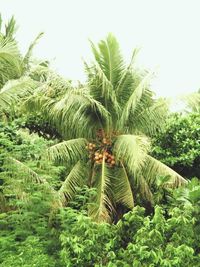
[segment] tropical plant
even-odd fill
[[[150,142],[148,136],[154,135],[160,128],[167,113],[167,104],[163,99],[155,100],[149,86],[150,73],[138,71],[132,66],[137,52],[135,49],[130,64],[126,67],[117,41],[113,35],[109,34],[106,40],[99,43],[98,47],[91,43],[95,61],[92,65],[85,64],[88,81],[85,85],[81,85],[76,88],[68,87],[64,96],[57,98],[48,98],[48,90],[42,94],[36,94],[27,101],[26,105],[29,110],[40,110],[45,118],[53,124],[65,140],[49,148],[48,153],[50,159],[63,162],[71,166],[71,170],[59,191],[60,200],[65,204],[72,199],[78,186],[86,184],[97,189],[97,195],[89,209],[89,213],[97,222],[110,221],[119,205],[131,209],[134,205],[134,200],[138,194],[148,201],[152,201],[151,185],[155,180],[157,175],[170,175],[169,187],[183,184],[185,180],[171,169],[148,154],[150,150]]]
[[[28,78],[29,74],[31,62],[31,56],[33,48],[39,39],[42,35],[42,33],[39,34],[34,41],[30,46],[25,56],[22,56],[19,50],[17,40],[16,42],[15,36],[16,28],[17,30],[16,23],[14,17],[11,18],[5,26],[5,31],[2,30],[2,18],[0,15],[0,112],[5,109],[12,104],[14,100],[19,100],[21,95],[25,93],[30,93],[30,89],[31,90],[36,87],[36,83],[29,77]]]
[[[198,91],[185,96],[182,96],[181,99],[185,102],[187,109],[187,110],[191,111],[195,113],[200,113],[200,90],[198,90]]]
[[[172,114],[166,123],[165,129],[160,133],[159,133],[155,139],[153,152],[153,156],[154,156],[178,172],[182,175],[188,178],[196,177],[200,177],[199,173],[200,173],[200,136],[200,115],[197,113],[180,114]]]

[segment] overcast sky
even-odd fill
[[[82,58],[87,60],[91,59],[91,53],[88,38],[96,42],[106,36],[108,32],[112,32],[119,40],[124,57],[128,60],[134,47],[141,47],[137,60],[137,65],[156,71],[156,76],[152,82],[152,87],[159,96],[173,96],[194,91],[200,87],[200,0],[194,0],[102,0],[0,0],[0,12],[5,20],[14,15],[17,21],[19,28],[17,35],[22,51],[25,51],[29,44],[39,32],[44,31],[45,35],[35,49],[34,55],[40,58],[51,60],[53,68],[66,77],[75,80],[84,80],[84,75]]]

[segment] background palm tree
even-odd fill
[[[133,63],[138,50],[134,50],[130,64],[126,66],[117,41],[113,35],[109,34],[106,40],[100,41],[97,47],[91,42],[92,50],[95,60],[92,64],[84,63],[88,79],[87,83],[74,89],[70,86],[65,89],[65,94],[55,98],[49,97],[49,85],[41,92],[31,97],[26,103],[26,109],[42,111],[43,115],[53,124],[63,137],[64,141],[49,148],[48,153],[50,159],[63,162],[69,166],[70,171],[58,193],[61,201],[65,204],[75,195],[78,186],[86,183],[91,187],[95,187],[97,192],[89,209],[89,214],[96,222],[111,221],[119,205],[132,209],[138,196],[142,199],[153,202],[153,197],[151,191],[151,186],[155,181],[157,175],[170,175],[168,186],[177,186],[182,184],[186,181],[178,174],[168,167],[149,155],[150,147],[149,137],[154,135],[161,127],[168,110],[167,103],[163,99],[155,100],[152,92],[149,88],[149,81],[152,74],[146,71],[135,70]],[[58,89],[60,85],[58,81],[54,86]],[[52,86],[53,81],[49,84]]]
[[[40,33],[29,47],[27,52],[24,57],[21,54],[18,47],[18,44],[15,38],[15,33],[17,28],[16,23],[14,17],[11,18],[5,26],[4,31],[2,28],[2,19],[0,15],[0,112],[5,109],[12,104],[14,100],[19,100],[21,95],[25,93],[29,93],[32,89],[36,87],[36,83],[29,77],[30,73],[31,57],[33,48],[43,33]]]
[[[200,88],[198,91],[182,97],[181,99],[185,102],[187,109],[188,109],[193,112],[198,113],[200,113]]]

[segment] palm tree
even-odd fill
[[[53,146],[48,149],[48,155],[50,159],[67,164],[71,169],[58,193],[60,199],[65,206],[72,199],[78,187],[85,183],[91,187],[95,187],[97,192],[93,202],[89,207],[89,214],[96,222],[108,221],[112,220],[118,206],[121,205],[130,209],[134,207],[134,203],[138,195],[142,198],[152,202],[153,198],[150,186],[155,182],[157,175],[170,175],[168,186],[174,187],[186,183],[184,179],[170,168],[149,155],[150,149],[150,137],[160,129],[168,109],[165,101],[161,99],[155,100],[152,92],[149,88],[149,81],[152,74],[137,70],[132,66],[138,50],[134,50],[130,64],[126,67],[117,41],[113,35],[109,34],[106,40],[100,41],[97,47],[91,42],[95,62],[89,65],[85,62],[85,67],[88,78],[87,83],[76,88],[68,87],[64,96],[57,98],[48,98],[49,87],[41,94],[33,96],[26,104],[29,109],[39,109],[44,115],[58,130],[62,134],[64,141]]]
[[[198,90],[198,91],[182,97],[180,98],[185,102],[186,106],[189,110],[190,111],[197,113],[200,113],[200,90]]]
[[[29,77],[30,71],[30,65],[31,61],[30,60],[33,48],[43,33],[40,33],[29,47],[27,53],[23,57],[18,48],[17,42],[15,38],[16,27],[16,23],[14,17],[11,18],[5,26],[5,31],[2,30],[2,19],[0,15],[0,111],[6,108],[12,104],[14,100],[19,100],[21,95],[28,92],[36,87],[36,83]]]

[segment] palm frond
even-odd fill
[[[75,164],[75,165],[67,176],[61,187],[58,191],[58,195],[63,205],[66,205],[73,197],[77,191],[77,189],[83,185],[88,175],[88,169],[85,163],[84,163],[80,161]]]
[[[59,198],[58,194],[46,179],[34,171],[28,166],[24,163],[12,157],[10,157],[6,159],[8,166],[12,166],[12,176],[16,177],[15,176],[15,172],[20,173],[21,173],[21,176],[17,175],[17,180],[20,177],[21,181],[26,182],[24,183],[30,184],[30,182],[36,184],[40,184],[44,186],[43,188],[45,188],[53,197],[52,207],[57,208],[61,206],[62,206],[62,204]],[[19,199],[25,199],[27,198],[27,194],[21,189],[21,184],[20,182],[19,186],[15,186],[19,184],[14,184],[13,193],[16,194]],[[14,179],[14,183],[18,181]]]
[[[129,171],[133,174],[138,170],[144,165],[146,155],[150,148],[150,144],[148,138],[144,136],[134,135],[130,135],[126,134],[128,135],[119,135],[116,139],[116,140],[114,144],[113,150],[117,160],[123,162],[128,167]]]
[[[127,76],[130,72],[130,70],[131,70],[137,54],[138,54],[139,50],[138,48],[135,48],[133,51],[132,55],[131,60],[128,66],[123,70],[121,78],[118,83],[116,90],[117,95],[119,95],[127,78]]]
[[[95,68],[94,73],[93,79],[91,79],[89,85],[91,89],[91,95],[105,106],[108,111],[111,107],[115,112],[119,113],[120,107],[117,100],[113,85],[112,84],[108,79],[103,71],[97,62],[94,67]]]
[[[93,53],[95,57],[96,61],[105,75],[112,85],[114,88],[119,81],[119,77],[121,77],[122,72],[124,69],[124,61],[116,38],[110,33],[105,40],[100,41],[98,45],[98,50],[92,42],[91,43]]]
[[[135,174],[134,179],[134,184],[137,191],[141,199],[143,200],[143,199],[148,201],[153,204],[153,195],[151,191],[151,186],[152,184],[146,179],[141,171],[139,171]]]
[[[139,110],[141,107],[141,101],[144,95],[147,95],[147,99],[151,99],[151,93],[147,88],[147,86],[151,77],[152,77],[152,73],[148,73],[139,83],[135,89],[135,83],[133,82],[132,86],[133,88],[131,89],[132,93],[124,107],[122,113],[121,118],[119,123],[121,126],[122,128],[128,121],[131,114],[133,116],[136,109],[139,105]]]
[[[90,204],[89,211],[89,216],[90,216],[97,222],[109,222],[111,213],[114,209],[112,204],[110,195],[111,193],[110,186],[111,188],[111,179],[108,166],[105,163],[105,157],[103,157],[103,160],[101,165],[100,166],[96,166],[95,175],[95,183],[94,185],[97,191],[96,196],[92,204]]]
[[[118,114],[120,107],[117,100],[115,90],[118,83],[123,73],[124,67],[124,62],[120,52],[119,45],[115,37],[111,34],[109,34],[106,40],[99,41],[98,48],[91,42],[92,51],[96,61],[93,66],[93,70],[87,66],[86,68],[90,82],[91,93],[94,97],[96,99],[102,103],[108,110],[111,108]]]
[[[66,138],[77,137],[75,136],[81,137],[80,136],[88,138],[92,138],[97,129],[105,126],[109,126],[110,122],[110,115],[103,105],[90,96],[84,88],[80,89],[71,90],[59,101],[50,109],[49,115]]]
[[[145,134],[148,136],[152,136],[162,129],[165,123],[169,110],[169,102],[165,99],[157,99],[159,100],[155,100],[147,107],[145,107],[145,106],[136,112],[134,114],[130,119],[129,117],[129,129],[133,132],[140,132]]]
[[[20,77],[23,73],[23,66],[20,53],[19,52],[17,45],[17,43],[9,38],[4,38],[4,37],[0,35],[0,89],[8,80],[12,79],[16,79]]]
[[[86,148],[87,140],[83,138],[76,138],[78,139],[73,139],[59,143],[48,148],[47,153],[49,159],[57,162],[62,162],[75,163],[81,159],[83,159],[87,157],[88,156],[88,152]]]
[[[11,17],[11,18],[5,26],[5,36],[8,38],[13,38],[13,36],[15,33],[17,29],[16,24],[16,22],[14,16]]]
[[[1,13],[0,16],[0,33],[2,29],[2,23],[3,21]]]
[[[15,170],[19,171],[19,172],[23,173],[24,176],[25,174],[25,179],[26,181],[30,181],[35,183],[44,184],[48,185],[50,187],[49,183],[42,177],[25,164],[22,162],[14,158],[10,157],[7,160],[7,162],[14,166]]]
[[[12,80],[8,81],[0,91],[0,104],[1,108],[6,108],[6,107],[11,105],[14,101],[18,101],[22,96],[30,94],[37,85],[37,83],[28,77],[23,77],[17,80]]]
[[[142,173],[145,178],[149,184],[154,183],[156,180],[156,176],[170,176],[170,178],[168,182],[165,184],[169,187],[177,187],[181,185],[185,184],[188,182],[183,177],[166,165],[152,157],[148,155],[146,157],[145,165],[142,170]]]
[[[200,92],[195,92],[188,95],[185,95],[181,97],[181,100],[185,102],[188,108],[194,112],[200,113]]]
[[[131,209],[134,207],[134,198],[133,193],[129,179],[128,174],[124,165],[122,162],[120,162],[121,166],[121,168],[117,168],[115,175],[113,179],[113,186],[114,196],[116,203],[120,203]]]
[[[30,58],[32,55],[32,53],[33,49],[38,42],[41,37],[42,37],[44,33],[42,31],[41,34],[40,32],[34,40],[29,47],[27,52],[24,57],[23,62],[26,67],[28,67],[28,65]]]

